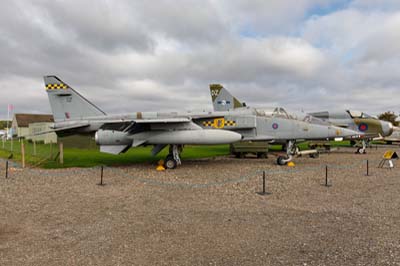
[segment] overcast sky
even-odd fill
[[[357,109],[375,114],[389,110],[400,112],[400,0],[394,0],[228,0],[159,0],[155,1],[137,0],[95,0],[91,1],[77,0],[3,0],[0,10],[0,118],[7,117],[7,104],[13,104],[16,112],[50,113],[50,108],[42,80],[43,75],[55,75],[87,97],[107,113],[122,113],[140,111],[211,109],[208,84],[221,83],[240,99],[253,106],[283,106],[289,109],[311,111],[331,109]]]

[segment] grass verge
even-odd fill
[[[165,158],[168,152],[168,148],[166,148],[156,156],[151,156],[151,151],[152,147],[143,147],[133,148],[124,154],[116,155],[102,153],[96,149],[92,149],[64,148],[64,164],[62,165],[57,161],[58,148],[56,144],[51,145],[37,144],[35,149],[33,143],[25,142],[25,160],[27,165],[38,166],[44,168],[58,168],[81,167],[91,167],[100,165],[111,166],[115,166],[128,165],[133,163],[154,162]],[[229,145],[205,145],[203,146],[186,146],[181,155],[182,159],[188,159],[207,158],[226,155],[229,154]],[[7,158],[12,154],[12,160],[22,162],[21,149],[21,143],[15,140],[11,148],[11,142],[6,143],[4,149],[0,146],[0,158]]]
[[[62,165],[57,161],[58,147],[56,144],[51,145],[37,144],[35,148],[33,144],[25,141],[25,156],[26,164],[32,166],[36,166],[49,169],[54,168],[85,167],[92,167],[101,165],[110,166],[117,166],[148,162],[153,163],[165,158],[169,150],[166,148],[156,156],[151,156],[151,151],[152,147],[143,147],[133,148],[123,154],[117,155],[113,155],[99,152],[97,149],[83,149],[64,147],[64,164]],[[203,146],[186,146],[182,153],[182,160],[189,159],[206,158],[229,155],[229,145],[205,145]],[[12,154],[15,161],[21,162],[21,142],[15,140],[12,145],[9,141],[4,144],[4,149],[0,142],[0,158],[7,158]],[[350,141],[342,141],[340,142],[331,142],[332,147],[350,147]],[[282,150],[282,145],[270,145],[269,151],[278,151]],[[308,149],[308,142],[299,143],[299,148],[302,150]]]

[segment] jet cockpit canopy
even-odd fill
[[[312,124],[325,125],[330,125],[330,123],[321,119],[316,117],[309,114],[307,114],[302,117],[302,121]]]
[[[288,114],[284,108],[280,107],[275,107],[277,108],[259,108],[255,109],[256,113],[258,116],[275,117],[280,117],[289,119],[293,119],[293,117]]]
[[[290,114],[283,108],[281,107],[278,107],[274,108],[259,108],[255,109],[256,113],[257,116],[270,117],[276,117],[294,120],[297,120],[312,124],[327,125],[329,125],[329,123],[309,114],[300,113]]]
[[[351,117],[351,118],[355,119],[353,118],[375,118],[367,114],[360,111],[350,110],[346,110],[346,111]]]

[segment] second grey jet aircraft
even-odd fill
[[[305,115],[300,119],[287,113],[282,107],[270,108],[251,108],[242,103],[220,84],[211,84],[210,89],[214,110],[216,112],[228,112],[228,119],[236,119],[231,116],[243,118],[248,117],[244,120],[248,123],[248,126],[232,128],[230,129],[243,135],[245,140],[262,141],[270,141],[274,143],[284,144],[286,147],[287,157],[279,156],[276,162],[280,165],[284,165],[293,159],[293,156],[299,154],[299,150],[297,146],[297,142],[308,140],[327,140],[346,137],[357,137],[363,134],[350,129],[344,129],[325,122],[310,115]]]

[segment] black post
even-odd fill
[[[367,159],[366,163],[367,171],[367,176],[369,176],[369,162]]]
[[[328,186],[328,167],[326,164],[326,177],[325,182],[326,180],[325,185],[327,188]]]
[[[101,166],[101,180],[100,185],[103,185],[103,166]]]
[[[264,170],[263,172],[263,195],[267,194],[266,193],[266,174]]]
[[[6,170],[5,177],[7,180],[8,176],[8,169],[9,163],[7,159],[6,164]]]

